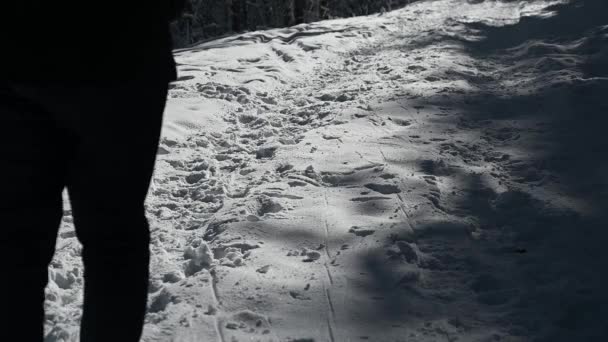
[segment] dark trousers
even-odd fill
[[[83,246],[82,254],[84,266],[84,305],[81,326],[81,341],[138,341],[141,335],[146,306],[149,269],[149,227],[145,216],[144,203],[153,170],[167,92],[167,82],[140,81],[114,85],[55,84],[51,85],[6,83],[0,82],[0,262],[3,268],[0,283],[0,341],[43,341],[44,289],[47,283],[47,268],[52,258],[62,213],[62,190],[68,188],[77,237]]]

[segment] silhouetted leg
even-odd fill
[[[0,279],[0,341],[43,341],[43,317],[44,290],[48,279],[48,266],[53,256],[57,232],[62,214],[62,203],[61,194],[63,187],[64,154],[61,150],[61,133],[48,113],[31,101],[18,96],[9,85],[0,85],[0,259],[2,263],[2,275]]]
[[[145,216],[144,203],[154,166],[168,84],[135,84],[108,87],[80,87],[70,90],[71,95],[79,98],[80,106],[71,114],[67,114],[65,119],[76,134],[79,142],[76,157],[69,169],[68,187],[77,235],[83,246],[83,260],[85,269],[84,310],[81,326],[81,340],[86,342],[97,341],[139,341],[146,309],[149,269],[149,227]]]

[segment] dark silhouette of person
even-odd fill
[[[169,24],[175,18],[183,4],[178,0],[155,0],[147,1],[113,0],[94,1],[76,0],[49,1],[37,0],[3,0],[0,6],[0,261],[0,341],[43,341],[45,287],[48,280],[48,267],[54,253],[56,238],[63,213],[62,190],[68,190],[77,237],[83,247],[81,253],[84,265],[84,303],[80,337],[81,341],[138,341],[141,336],[147,301],[149,266],[149,226],[145,216],[144,203],[153,171],[169,82],[176,79],[176,68],[173,60]]]

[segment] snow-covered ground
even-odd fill
[[[420,2],[382,15],[328,21],[233,36],[176,52],[180,79],[171,86],[157,168],[147,205],[153,233],[150,300],[143,341],[600,341],[608,339],[607,244],[608,171],[606,130],[608,107],[608,22],[605,1],[579,1],[585,7],[557,1],[492,1],[437,0]],[[82,293],[82,265],[69,210],[65,213],[47,293],[47,341],[76,341]]]

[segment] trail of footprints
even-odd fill
[[[248,241],[233,235],[227,240],[221,237],[231,223],[242,221],[257,221],[289,210],[289,202],[302,197],[286,193],[289,188],[306,187],[360,187],[360,194],[349,199],[355,203],[392,203],[378,205],[400,210],[401,192],[411,190],[403,188],[400,177],[385,170],[386,164],[372,164],[341,173],[318,172],[312,166],[299,171],[291,164],[281,164],[276,169],[264,171],[263,163],[273,159],[280,146],[299,144],[303,138],[302,133],[312,128],[341,123],[335,120],[335,111],[344,106],[359,107],[365,111],[371,110],[365,99],[374,88],[374,83],[370,82],[350,91],[328,90],[321,78],[335,79],[344,75],[344,70],[328,70],[310,85],[285,89],[281,95],[253,91],[247,84],[231,86],[214,82],[199,83],[187,76],[172,86],[170,97],[202,97],[230,102],[237,107],[223,119],[231,125],[226,132],[201,132],[191,136],[185,141],[162,140],[159,149],[159,163],[169,164],[172,170],[154,179],[151,189],[152,200],[148,205],[148,213],[153,217],[152,264],[154,277],[151,281],[148,322],[172,330],[174,325],[187,326],[198,316],[212,317],[220,341],[227,330],[244,339],[249,334],[272,337],[272,321],[265,316],[249,311],[231,313],[222,311],[221,300],[215,285],[223,267],[236,268],[249,264],[251,257],[264,245],[256,241]],[[51,314],[47,318],[55,327],[49,337],[58,341],[73,334],[82,284],[82,267],[79,263],[80,252],[71,225],[69,209],[65,214],[58,249],[64,263],[51,266],[47,305],[58,306],[74,305],[73,317],[53,316],[58,310],[46,310]],[[392,243],[385,251],[390,260],[415,264],[423,268],[441,269],[441,261],[431,254],[437,246],[426,246],[409,232],[398,232],[392,236]],[[422,195],[437,209],[441,211],[441,191],[437,185],[441,167],[427,161],[421,164],[421,169],[427,173],[416,180],[425,184]],[[352,56],[343,66],[352,73],[366,73],[368,64],[372,62],[370,55]],[[313,262],[322,258],[319,250],[307,248],[290,252],[288,256],[299,257],[304,262]],[[377,233],[379,227],[351,226],[348,233],[364,240]],[[190,305],[190,314],[173,321],[171,306]],[[420,278],[420,273],[412,272],[401,277],[400,286],[413,286]],[[393,78],[394,68],[376,64],[376,70],[382,78]],[[285,182],[286,188],[256,190],[257,186],[276,181]],[[487,134],[492,139],[514,139],[508,132],[498,131]],[[393,124],[404,128],[412,123],[395,117]],[[445,152],[463,154],[452,145],[445,144]],[[268,272],[267,265],[254,265],[260,273]],[[162,333],[152,333],[150,340],[162,340]],[[292,297],[305,300],[305,294],[293,292]],[[272,68],[258,64],[260,68],[272,74]],[[283,60],[288,63],[290,55],[282,54]],[[211,70],[209,75],[226,70]]]
[[[332,109],[344,104],[369,109],[363,99],[357,100],[357,94],[372,89],[368,87],[351,92],[337,92],[312,90],[293,88],[284,92],[283,99],[264,93],[254,93],[246,86],[233,87],[211,82],[205,84],[184,82],[172,88],[172,96],[179,97],[199,96],[238,103],[239,107],[224,118],[232,126],[225,132],[201,133],[181,143],[165,139],[161,144],[160,153],[169,155],[163,161],[175,169],[168,177],[157,179],[153,191],[155,201],[152,211],[158,220],[172,222],[173,227],[184,232],[177,237],[161,232],[156,235],[156,247],[167,252],[183,250],[182,260],[173,260],[178,265],[153,281],[149,320],[158,322],[170,303],[176,304],[184,300],[170,290],[174,284],[188,285],[190,279],[198,279],[214,290],[213,303],[209,303],[202,314],[216,317],[217,330],[221,337],[224,330],[256,332],[269,335],[272,323],[263,316],[250,312],[231,314],[221,312],[221,299],[214,287],[214,278],[218,276],[217,265],[228,267],[239,267],[247,264],[249,256],[262,246],[254,242],[236,240],[231,243],[218,243],[222,234],[230,224],[241,220],[256,221],[267,215],[279,214],[288,208],[286,201],[299,199],[298,196],[286,194],[284,188],[262,193],[255,190],[256,186],[273,181],[285,181],[289,187],[322,187],[361,186],[360,195],[350,199],[355,203],[394,201],[401,190],[394,173],[383,173],[384,165],[370,165],[344,173],[319,173],[311,167],[299,171],[289,164],[280,165],[277,169],[261,174],[259,164],[271,160],[282,145],[296,145],[303,139],[302,132],[322,125],[335,124]],[[425,256],[415,244],[396,237],[394,245],[387,250],[389,257],[432,266],[434,258]],[[301,257],[303,262],[311,262],[320,258],[322,253],[313,249],[297,250],[288,255]],[[427,196],[439,208],[439,190],[434,186],[435,176],[429,175],[423,178],[431,189]],[[168,157],[182,148],[196,151],[188,162],[173,160]],[[348,232],[362,238],[374,234],[377,228],[353,226]],[[411,123],[395,118],[395,125],[406,126]],[[353,68],[360,68],[363,64],[353,56]],[[379,181],[358,184],[358,179],[376,179]],[[379,74],[390,74],[390,69],[378,67]],[[257,272],[266,273],[268,265],[261,265]],[[325,76],[337,77],[341,74],[336,70]],[[234,177],[245,177],[245,182],[234,182]],[[405,276],[402,282],[407,283],[416,279]],[[248,184],[243,188],[235,187],[231,184]],[[245,201],[244,207],[234,203]]]
[[[158,221],[170,222],[169,227],[178,230],[180,234],[169,234],[161,230],[154,234],[153,247],[158,250],[154,253],[175,255],[175,251],[183,250],[182,255],[165,266],[157,265],[160,271],[152,283],[150,311],[148,321],[161,325],[170,315],[166,312],[170,306],[191,301],[201,314],[216,317],[217,331],[220,336],[226,331],[232,331],[231,336],[243,331],[254,334],[271,335],[270,320],[253,312],[223,313],[221,307],[221,301],[214,286],[218,272],[217,266],[240,267],[247,264],[251,254],[262,246],[258,243],[238,239],[227,243],[220,238],[231,223],[242,221],[256,221],[289,209],[288,201],[302,198],[285,192],[286,188],[273,190],[257,191],[256,186],[283,179],[288,187],[326,185],[325,180],[312,167],[299,171],[287,164],[281,165],[275,170],[261,172],[260,165],[273,158],[280,145],[294,145],[300,143],[303,131],[322,124],[329,112],[325,103],[341,103],[352,99],[345,96],[327,96],[317,99],[285,92],[286,104],[295,103],[290,109],[271,108],[277,105],[275,98],[265,93],[254,94],[245,87],[232,88],[214,84],[197,85],[192,89],[174,89],[174,93],[179,94],[195,91],[201,96],[239,102],[242,106],[226,116],[225,121],[232,124],[226,132],[203,132],[191,137],[185,143],[164,139],[159,149],[160,161],[168,164],[175,170],[155,180],[152,189],[154,200],[150,210]],[[185,298],[177,288],[191,285],[189,279],[197,279],[213,290],[212,303],[196,303],[195,298]],[[317,250],[307,249],[297,252],[304,262],[316,261],[321,255]],[[379,193],[393,193],[395,189],[385,185],[368,184],[370,188]],[[181,151],[190,151],[190,160],[172,159],[171,155],[181,155]],[[243,177],[245,181],[235,182],[235,177]],[[264,274],[266,265],[257,270]],[[246,184],[242,188],[233,184]]]
[[[155,180],[153,212],[159,220],[173,221],[176,229],[183,230],[182,239],[161,233],[157,235],[157,247],[166,251],[183,249],[183,260],[174,260],[182,266],[165,273],[151,286],[152,298],[150,321],[161,321],[168,304],[181,300],[169,291],[171,284],[188,283],[188,278],[197,277],[204,270],[211,288],[217,275],[215,266],[238,267],[246,264],[250,256],[261,244],[237,240],[232,244],[216,244],[217,239],[231,223],[241,220],[255,221],[287,209],[285,202],[300,197],[288,194],[282,189],[260,193],[254,190],[256,186],[273,181],[285,181],[289,187],[351,186],[351,177],[360,178],[362,173],[375,173],[380,181],[363,184],[360,196],[350,199],[355,202],[391,200],[401,191],[394,181],[396,175],[382,172],[382,165],[371,165],[340,174],[318,173],[311,167],[299,171],[289,164],[281,164],[274,170],[261,174],[258,166],[266,160],[272,159],[281,145],[294,145],[300,143],[303,137],[301,133],[313,127],[332,123],[331,106],[351,101],[353,106],[362,104],[351,95],[326,93],[316,97],[308,97],[299,89],[285,92],[285,103],[294,105],[280,108],[275,98],[264,93],[253,94],[245,87],[231,88],[215,84],[195,85],[195,90],[204,96],[239,102],[241,107],[226,116],[225,121],[232,124],[226,132],[200,133],[181,143],[164,139],[158,151],[169,154],[163,161],[176,170],[169,176]],[[230,314],[221,313],[221,301],[214,290],[216,302],[209,304],[203,314],[217,316],[218,334],[223,330],[255,330],[262,327],[262,333],[269,334],[271,322],[261,318],[256,321],[255,328],[234,318],[248,315],[237,313],[229,320]],[[303,262],[314,261],[322,257],[318,250],[305,249],[289,254],[301,257]],[[196,151],[188,162],[169,159],[178,149],[188,149]],[[403,256],[412,261],[415,246],[408,249],[400,240],[398,251],[393,253],[393,257]],[[375,228],[352,226],[350,232],[362,238],[375,233]],[[227,209],[226,202],[248,202],[244,207],[234,206]],[[246,177],[244,182],[230,181],[235,177]],[[231,187],[234,183],[247,184],[245,188]],[[264,273],[264,266],[257,270]],[[176,241],[160,241],[164,239]]]

